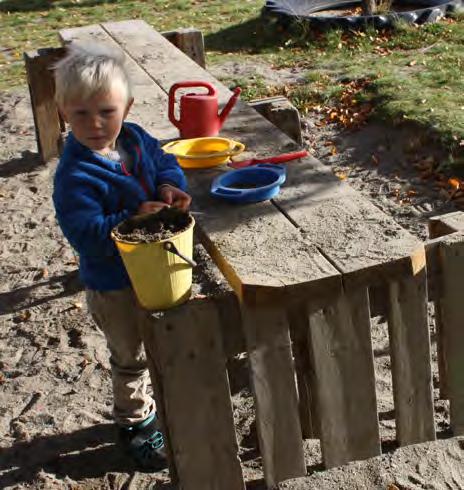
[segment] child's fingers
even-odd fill
[[[191,200],[190,196],[182,196],[174,201],[173,206],[184,211],[187,211],[190,205],[191,201]]]
[[[163,198],[164,202],[170,205],[174,204],[173,203],[173,191],[172,191],[169,189],[163,193]]]
[[[138,214],[145,214],[150,213],[157,212],[163,208],[165,207],[169,207],[169,204],[159,201],[146,201],[141,204],[138,211]]]

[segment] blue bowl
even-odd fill
[[[258,202],[271,199],[279,193],[281,185],[285,182],[286,176],[286,170],[284,166],[273,164],[260,164],[230,171],[221,175],[214,180],[211,187],[211,194],[215,197],[238,203],[249,203]]]

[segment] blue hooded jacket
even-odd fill
[[[136,213],[141,203],[148,200],[157,200],[156,190],[160,184],[170,183],[183,190],[186,190],[186,179],[174,155],[164,153],[160,147],[159,142],[137,125],[132,123],[125,123],[118,139],[133,158],[134,164],[131,175],[126,171],[124,166],[99,155],[78,142],[71,132],[68,137],[55,174],[53,197],[57,220],[66,238],[79,255],[80,261],[80,276],[87,288],[101,291],[122,289],[130,285],[130,281],[118,251],[110,235],[111,230],[122,221]]]

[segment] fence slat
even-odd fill
[[[433,285],[438,294],[434,294],[435,318],[435,325],[437,340],[437,349],[438,361],[440,398],[445,399],[449,399],[448,390],[448,365],[447,367],[448,357],[445,348],[446,343],[445,338],[446,328],[443,326],[441,296],[440,286],[442,282],[441,260],[439,255],[440,243],[436,243],[433,247],[429,247],[430,250],[427,259],[427,272],[429,285]],[[454,212],[430,218],[428,223],[429,235],[432,240],[441,237],[464,230],[464,213],[461,211]]]
[[[266,484],[271,487],[286,479],[306,475],[306,468],[304,459],[301,428],[298,409],[298,403],[289,333],[285,310],[270,306],[249,307],[242,303],[242,318],[250,364],[251,376],[256,408],[258,434]]]
[[[462,279],[464,275],[464,243],[460,237],[455,243],[446,241],[440,244],[439,253],[442,264],[443,294],[440,302],[441,310],[441,327],[443,334],[447,359],[447,386],[450,403],[450,413],[451,425],[454,435],[464,435],[464,429],[464,321],[462,289]]]
[[[55,84],[52,69],[53,64],[63,57],[65,52],[64,48],[48,48],[24,53],[24,58],[35,126],[36,137],[38,148],[38,152],[43,163],[47,162],[52,158],[60,156],[63,140],[61,132],[62,124],[54,98],[55,92]]]
[[[325,466],[332,467],[347,463],[354,460],[365,459],[380,454],[379,428],[376,401],[375,382],[372,346],[371,342],[369,304],[367,288],[362,287],[348,291],[334,299],[333,305],[310,315],[310,326],[309,333],[314,359],[317,382],[317,396],[319,403],[321,438],[321,445]]]
[[[173,457],[179,480],[184,490],[236,490],[245,489],[239,458],[224,354],[218,315],[214,301],[210,300],[195,300],[166,312],[162,318],[154,321],[149,350],[153,349],[153,356],[160,372],[165,412],[165,420],[168,430]]]
[[[392,369],[393,390],[395,409],[397,440],[400,445],[412,444],[427,441],[435,440],[434,414],[431,377],[430,337],[428,325],[427,304],[426,271],[424,257],[424,265],[415,275],[390,283],[389,288],[388,320]]]
[[[300,417],[303,438],[320,438],[320,426],[317,409],[316,389],[313,357],[308,335],[309,325],[307,309],[304,305],[299,305],[287,312],[291,335],[297,382]]]

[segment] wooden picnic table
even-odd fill
[[[370,329],[369,288],[381,285],[388,317],[398,441],[403,444],[435,439],[432,397],[424,245],[311,156],[287,165],[287,180],[276,199],[251,205],[236,205],[216,200],[209,195],[211,180],[228,168],[186,171],[195,211],[199,238],[239,299],[255,401],[260,448],[267,485],[306,474],[298,400],[303,396],[295,384],[293,362],[297,362],[298,347],[292,347],[290,331],[299,331],[299,347],[313,371],[310,376],[321,415],[319,431],[325,465],[332,466],[381,454]],[[176,417],[164,414],[174,462],[171,467],[185,488],[210,488],[233,489],[244,488],[238,456],[224,359],[211,313],[198,303],[190,309],[186,328],[185,307],[176,308],[156,333],[156,357],[167,366],[162,388],[166,412],[177,413]],[[142,20],[107,23],[59,31],[63,43],[97,40],[119,46],[127,54],[136,100],[129,119],[139,123],[160,140],[179,136],[167,118],[167,92],[174,83],[192,79],[212,82],[217,87],[221,105],[230,98],[232,92]],[[298,149],[296,144],[244,102],[237,103],[220,134],[245,143],[248,156],[265,157]],[[223,473],[220,482],[215,475],[219,467]]]

